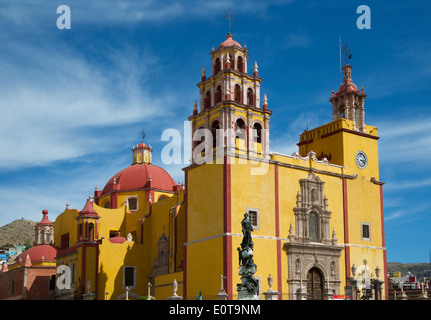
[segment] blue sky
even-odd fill
[[[117,172],[131,164],[131,147],[141,141],[140,132],[145,129],[147,136],[145,141],[154,147],[154,163],[167,169],[176,181],[183,181],[182,165],[162,164],[160,154],[166,142],[160,140],[163,130],[173,128],[183,132],[184,122],[192,112],[194,100],[199,100],[198,88],[202,67],[211,70],[210,51],[224,40],[229,28],[223,13],[230,8],[235,17],[232,31],[234,39],[249,49],[249,71],[257,60],[262,81],[261,93],[267,93],[269,108],[274,111],[271,120],[271,151],[290,154],[296,151],[299,135],[308,124],[310,128],[332,121],[332,111],[329,96],[339,85],[339,35],[352,51],[352,77],[358,87],[363,86],[366,94],[366,123],[379,128],[380,181],[384,181],[385,231],[389,262],[427,262],[430,245],[431,137],[430,93],[431,81],[431,5],[424,1],[219,1],[67,1],[0,1],[0,226],[22,217],[39,222],[42,209],[48,209],[52,221],[63,211],[67,201],[74,208],[81,209],[96,186],[100,188]],[[72,29],[60,30],[56,27],[58,5],[68,5],[71,10]],[[356,8],[363,3],[371,8],[371,29],[358,30]]]

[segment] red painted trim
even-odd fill
[[[111,209],[115,209],[118,208],[118,191],[115,191],[111,193],[110,196],[111,203],[110,204]]]
[[[184,197],[185,215],[185,243],[189,242],[188,241],[188,172],[186,169],[185,174],[185,193]],[[186,301],[187,299],[187,246],[186,244],[183,248],[183,297]]]
[[[98,286],[99,280],[98,276],[99,274],[98,270],[99,272],[99,246],[97,243],[96,248],[96,255],[95,272],[95,300],[98,300],[98,291],[99,287]]]
[[[343,177],[343,203],[344,225],[344,240],[345,244],[349,244],[348,229],[348,208],[347,187],[347,179]],[[350,247],[346,245],[345,250],[345,260],[346,276],[350,278]]]
[[[223,197],[224,219],[224,233],[231,233],[231,169],[228,156],[224,156],[223,175]],[[232,237],[227,235],[223,237],[223,275],[226,276],[224,287],[226,289],[226,293],[229,295],[229,299],[232,299],[232,281],[233,283],[232,274]]]
[[[174,223],[174,253],[173,272],[176,272],[177,270],[177,250],[178,244],[177,225],[177,219],[178,207],[175,208]]]
[[[86,246],[84,245],[82,245],[81,250],[82,250],[81,255],[82,256],[81,261],[81,284],[80,282],[81,291],[83,290],[83,292],[80,292],[77,294],[84,293],[85,293],[86,283],[85,279],[86,261]]]
[[[322,139],[332,135],[336,134],[340,132],[344,132],[349,133],[376,140],[379,140],[379,137],[375,136],[365,133],[352,130],[344,128],[325,134],[321,135],[320,138]]]
[[[274,173],[275,195],[275,228],[276,238],[278,239],[280,235],[279,212],[279,184],[278,165],[274,165]],[[277,276],[278,280],[277,281],[278,283],[277,288],[278,292],[282,293],[282,277],[281,254],[281,240],[277,240],[276,242],[277,260]],[[279,296],[279,300],[281,300],[282,296],[280,294]]]
[[[384,219],[384,215],[383,194],[383,185],[380,185],[380,200],[381,218],[381,222],[382,242],[382,247],[385,248],[384,251],[384,262],[383,260],[384,266],[384,280],[386,285],[385,286],[385,296],[387,300],[388,298],[388,278],[387,273],[388,275],[387,268],[387,252],[385,246],[385,240]]]

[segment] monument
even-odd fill
[[[238,252],[239,260],[239,272],[238,272],[241,277],[241,283],[237,285],[238,296],[238,300],[258,300],[257,291],[258,293],[258,284],[257,279],[253,276],[257,269],[257,267],[253,260],[253,244],[252,240],[251,233],[253,229],[251,222],[248,218],[248,214],[244,213],[244,218],[241,223],[242,227],[243,239],[240,247],[237,248]]]

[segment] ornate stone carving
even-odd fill
[[[324,183],[319,177],[311,172],[308,177],[299,181],[300,189],[297,194],[296,199],[297,206],[293,209],[295,216],[295,235],[292,225],[290,225],[289,234],[289,241],[285,243],[283,248],[286,252],[288,259],[288,269],[289,299],[304,299],[307,297],[311,299],[318,297],[326,299],[333,293],[338,293],[340,289],[339,262],[340,253],[343,248],[337,245],[337,240],[334,230],[331,238],[330,229],[330,223],[331,213],[328,209],[329,201],[324,194]],[[315,286],[309,283],[310,279],[314,279],[310,274],[311,271],[314,275],[318,274],[322,285],[317,290]],[[315,289],[319,292],[307,292],[307,287],[310,290]]]

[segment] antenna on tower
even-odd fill
[[[340,71],[339,69],[340,73],[340,83],[342,83],[342,65],[341,50],[341,35],[339,35],[339,55]]]
[[[346,42],[346,44],[342,49],[343,54],[345,55],[346,61],[346,65],[348,64],[348,60],[351,59],[352,59],[352,54],[350,53],[351,51],[348,47]]]

